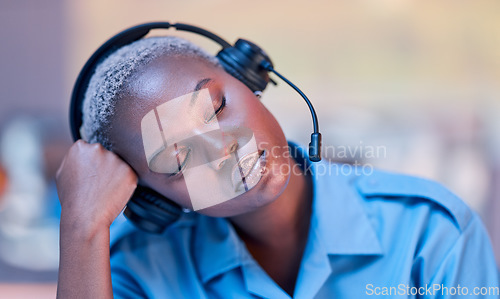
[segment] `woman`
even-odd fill
[[[83,124],[81,130],[84,141],[78,141],[70,149],[58,172],[57,181],[62,208],[61,221],[61,255],[58,292],[60,298],[108,298],[115,297],[180,298],[357,298],[374,295],[422,295],[451,297],[450,288],[467,287],[471,295],[474,287],[498,287],[498,277],[490,242],[478,216],[462,202],[438,184],[414,178],[378,172],[363,175],[354,170],[346,176],[326,161],[312,165],[300,147],[293,144],[289,147],[279,124],[250,89],[222,69],[216,59],[189,42],[173,37],[145,38],[119,49],[100,64],[92,78],[86,94]],[[144,233],[123,220],[113,224],[110,250],[110,226],[126,204],[138,182],[155,190],[191,211],[159,235]],[[180,147],[167,147],[168,141],[194,137],[196,141]],[[239,171],[244,185],[236,185],[233,175]],[[254,157],[248,167],[243,164],[244,157]],[[162,138],[165,146],[158,149],[153,145]],[[203,172],[195,172],[201,164]]]

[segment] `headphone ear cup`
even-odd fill
[[[246,40],[239,39],[233,47],[229,47],[222,50],[217,54],[217,57],[224,68],[227,72],[239,80],[247,86],[254,92],[264,90],[270,80],[269,75],[267,70],[263,68],[261,64],[263,60],[267,61],[272,67],[272,62],[265,52],[258,46]]]
[[[142,230],[152,233],[161,233],[170,225],[179,219],[183,213],[182,208],[181,207],[152,189],[144,186],[139,185],[134,192],[125,209],[124,214],[133,224]]]
[[[223,61],[220,60],[220,62],[223,67],[227,73],[228,73],[243,83],[248,87],[254,92],[258,90],[260,90],[258,84],[252,82],[246,79],[246,77],[241,73],[241,69],[240,71],[237,70],[232,66]]]

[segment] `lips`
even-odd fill
[[[232,182],[235,192],[240,192],[247,191],[254,187],[260,180],[265,169],[266,159],[266,152],[261,150],[253,153],[248,154],[239,159],[238,163],[233,167],[232,172]]]

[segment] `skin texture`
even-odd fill
[[[150,187],[183,206],[190,207],[190,200],[182,174],[174,176],[152,172],[148,167],[142,142],[140,122],[144,115],[160,104],[193,91],[197,83],[204,78],[213,79],[206,85],[214,99],[223,94],[226,99],[226,106],[217,117],[227,142],[217,145],[216,151],[228,152],[230,146],[241,141],[241,127],[250,129],[254,134],[259,149],[267,152],[266,168],[259,182],[255,187],[231,200],[196,212],[217,217],[227,217],[234,226],[250,252],[268,274],[288,293],[292,295],[306,241],[311,211],[312,188],[310,178],[287,170],[295,165],[295,161],[287,155],[286,140],[282,130],[276,120],[253,93],[237,79],[199,59],[180,56],[162,57],[141,68],[128,80],[120,99],[110,132],[110,138],[114,146],[114,154],[99,146],[78,142],[71,148],[58,173],[57,182],[62,206],[61,233],[61,259],[58,298],[112,297],[109,263],[109,226],[121,210],[132,193],[137,182]],[[85,265],[85,276],[75,275]]]

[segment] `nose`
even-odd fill
[[[234,159],[234,158],[231,154],[235,152],[238,148],[238,141],[234,138],[230,136],[224,136],[223,134],[222,138],[223,140],[223,144],[222,148],[216,149],[215,148],[216,152],[221,153],[218,157],[214,157],[215,159],[213,161],[209,162],[210,166],[215,170],[221,170],[229,159]]]
[[[229,129],[224,131],[219,129],[199,134],[184,141],[184,143],[189,144],[189,147],[193,149],[191,153],[191,162],[188,163],[189,167],[194,167],[202,165],[207,165],[211,168],[218,171],[224,168],[228,161],[232,159],[236,162],[237,158],[234,154],[247,144],[253,136],[252,132],[248,129],[239,127],[241,128]]]
[[[239,144],[237,139],[238,135],[234,130],[225,130],[219,129],[210,132],[198,135],[202,143],[200,148],[203,152],[202,154],[204,162],[203,164],[208,164],[208,166],[217,171],[222,169],[229,159],[236,159],[231,154],[237,151]]]
[[[214,159],[209,160],[212,161],[210,166],[216,170],[221,170],[225,166],[229,160],[235,160],[232,162],[238,162],[239,156],[234,154],[240,154],[239,150],[243,150],[252,139],[253,133],[250,129],[243,126],[236,127],[227,127],[225,131],[220,131],[221,135],[223,136],[219,139],[223,141],[220,143],[222,147],[218,149],[215,149],[219,156]],[[255,146],[255,150],[257,150],[256,145]]]

